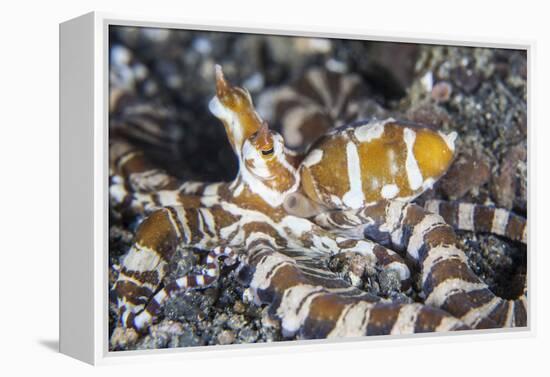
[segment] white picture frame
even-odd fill
[[[180,358],[184,357],[207,358],[212,354],[229,356],[243,352],[257,354],[278,352],[283,353],[294,352],[296,346],[303,350],[327,347],[342,349],[360,344],[366,347],[379,347],[388,337],[345,339],[337,341],[301,341],[264,344],[182,348],[143,351],[115,352],[108,351],[108,281],[107,277],[108,241],[108,127],[108,25],[125,25],[200,30],[249,32],[253,33],[401,42],[445,44],[468,46],[523,49],[527,51],[527,62],[529,73],[534,45],[532,41],[499,41],[447,39],[441,40],[421,35],[407,35],[375,33],[367,35],[357,30],[323,30],[312,28],[293,30],[278,26],[238,25],[228,23],[223,25],[193,25],[181,20],[136,17],[132,16],[93,12],[60,24],[60,352],[91,364],[117,363],[152,358]],[[532,336],[535,321],[532,298],[530,294],[528,317],[528,327],[519,329],[473,330],[465,334],[428,334],[411,337],[407,336],[391,337],[392,342],[409,343],[424,343],[472,340],[481,336],[503,338]],[[534,273],[532,244],[528,244],[528,286],[533,290]],[[528,152],[531,152],[532,126],[528,124]],[[529,99],[532,76],[528,74],[528,95]],[[532,201],[528,200],[529,212]]]

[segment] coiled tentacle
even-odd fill
[[[132,246],[121,262],[121,269],[114,288],[118,298],[118,303],[122,324],[132,323],[128,316],[141,312],[149,300],[157,290],[166,275],[167,265],[172,258],[179,245],[199,248],[205,250],[215,251],[221,241],[217,229],[234,223],[238,218],[227,213],[218,205],[211,208],[192,208],[180,206],[162,208],[151,213],[139,226]],[[189,276],[189,280],[181,280],[175,284],[181,285],[190,284],[194,278]]]
[[[232,248],[223,246],[218,246],[209,252],[206,259],[206,267],[202,273],[183,276],[168,284],[157,292],[150,300],[143,310],[131,314],[126,319],[125,326],[132,327],[142,331],[152,324],[161,312],[162,305],[172,296],[177,292],[189,289],[209,287],[216,282],[219,276],[219,265],[218,258],[224,256],[227,264],[234,264],[236,255]]]

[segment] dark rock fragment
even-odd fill
[[[490,169],[488,164],[484,158],[470,155],[460,155],[456,161],[452,165],[448,172],[442,179],[440,183],[441,188],[449,198],[453,200],[461,198],[472,189],[478,188],[488,182],[490,178]]]
[[[471,93],[475,91],[479,86],[481,79],[480,74],[472,69],[461,66],[458,66],[453,73],[453,74],[456,85],[467,93]]]
[[[430,102],[422,102],[410,108],[406,113],[406,119],[416,123],[440,129],[449,124],[451,120],[449,113],[442,107]]]

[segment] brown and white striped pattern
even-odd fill
[[[151,190],[139,192],[134,191],[144,186],[122,185],[134,201],[139,200],[145,212],[151,213],[139,227],[134,244],[122,261],[122,269],[114,289],[118,295],[122,321],[125,325],[143,328],[151,322],[157,313],[155,305],[162,302],[154,300],[148,304],[154,307],[145,309],[146,303],[156,290],[164,276],[166,266],[178,245],[192,246],[208,250],[223,241],[241,250],[250,250],[261,243],[277,249],[293,246],[305,247],[329,255],[341,252],[355,252],[367,256],[373,265],[381,269],[394,269],[402,280],[403,289],[410,287],[410,272],[401,257],[391,250],[367,240],[340,237],[314,225],[308,220],[285,215],[282,208],[274,209],[259,202],[260,207],[255,210],[251,201],[244,209],[240,203],[241,194],[246,196],[249,188],[238,188],[245,183],[239,176],[232,184],[206,184],[191,182],[182,184],[175,190],[162,189],[158,191]],[[113,165],[121,176],[131,177],[139,169],[127,167],[126,162],[140,167],[149,165],[141,161],[141,156],[127,147]],[[195,286],[202,286],[204,282],[211,284],[214,280],[207,277],[186,277],[169,289],[184,289]],[[135,164],[134,159],[140,157],[140,164]],[[147,281],[135,277],[147,277]],[[163,290],[160,295],[168,296]]]
[[[527,325],[527,289],[516,300],[505,300],[493,294],[485,283],[468,267],[466,254],[458,248],[454,231],[441,216],[426,211],[416,204],[393,201],[386,201],[354,211],[347,211],[333,214],[329,213],[318,215],[315,221],[323,226],[340,227],[346,229],[361,223],[376,227],[380,233],[386,233],[394,249],[406,251],[408,257],[416,262],[420,270],[422,289],[426,304],[443,309],[473,328],[514,327],[522,327]]]
[[[247,257],[247,267],[253,269],[250,285],[259,301],[270,304],[270,313],[281,321],[283,335],[309,339],[316,338],[351,337],[370,335],[409,334],[422,332],[464,330],[468,328],[464,323],[445,312],[432,307],[419,304],[405,304],[386,302],[377,297],[350,286],[343,281],[325,272],[323,276],[313,274],[301,266],[301,262],[270,249],[261,249]]]
[[[438,200],[429,200],[424,205],[425,209],[430,212],[442,216],[446,223],[455,229],[475,232],[490,233],[505,237],[511,240],[527,244],[527,223],[526,219],[511,212],[505,209],[467,203],[455,202],[449,202]]]
[[[260,98],[260,109],[271,121],[281,124],[282,133],[286,143],[289,147],[304,150],[316,140],[331,129],[359,119],[365,119],[369,109],[375,106],[372,101],[367,99],[365,86],[359,76],[351,74],[344,75],[316,68],[312,68],[300,79],[292,85],[283,87]]]
[[[456,133],[451,131],[448,135],[426,127],[389,118],[384,120],[363,121],[331,131],[316,142],[301,164],[302,189],[311,200],[330,209],[355,209],[381,200],[390,199],[410,201],[431,187],[449,168],[454,156]]]
[[[115,286],[118,297],[122,320],[125,325],[141,328],[151,322],[158,313],[155,309],[163,301],[155,300],[147,303],[164,278],[166,266],[174,254],[178,245],[190,246],[213,251],[209,254],[207,264],[222,254],[214,252],[219,242],[224,242],[230,247],[249,252],[260,246],[283,250],[287,247],[307,247],[310,253],[314,251],[328,256],[342,252],[355,252],[366,256],[376,268],[395,270],[402,281],[402,286],[405,291],[410,285],[410,272],[406,264],[398,254],[382,246],[367,240],[344,238],[311,224],[308,220],[287,216],[276,222],[260,211],[242,209],[230,202],[221,201],[216,197],[202,200],[204,207],[194,208],[187,208],[180,206],[168,206],[153,212],[140,224],[134,244],[122,261],[122,268]],[[205,275],[185,277],[166,287],[160,294],[165,298],[171,292],[192,287],[202,287],[215,281],[217,274],[207,271]],[[146,304],[152,307],[144,311]]]
[[[272,315],[280,320],[285,335],[312,338],[412,333],[527,325],[526,294],[510,302],[497,297],[468,267],[465,254],[458,248],[454,234],[442,217],[401,201],[382,201],[357,210],[323,212],[311,219],[290,215],[284,205],[285,196],[297,191],[300,178],[296,156],[285,149],[281,137],[266,131],[266,125],[259,133],[260,121],[247,92],[229,87],[218,68],[216,73],[218,82],[217,95],[211,102],[211,109],[221,120],[239,160],[241,171],[232,183],[180,182],[149,164],[141,153],[123,141],[113,140],[111,147],[111,203],[147,216],[138,228],[134,243],[121,262],[120,274],[114,286],[117,295],[121,325],[145,331],[157,318],[167,298],[180,290],[205,287],[215,283],[219,273],[218,257],[242,261],[238,276],[251,287],[258,303],[268,304]],[[387,301],[353,287],[318,263],[323,258],[343,252],[352,252],[364,255],[374,269],[397,271],[404,290],[410,288],[412,277],[404,258],[391,249],[404,252],[420,269],[424,303],[405,304]],[[309,73],[304,85],[319,90],[321,96],[307,100],[313,110],[315,101],[331,106],[330,117],[336,118],[345,112],[357,85],[357,79],[327,79],[331,90],[318,80],[323,74]],[[186,276],[164,285],[167,264],[180,246],[195,247],[207,251],[206,268],[201,274]],[[359,155],[357,141],[374,136],[370,129],[339,130],[353,135],[336,153],[358,157],[358,161],[348,161],[340,171],[350,178],[348,192],[357,193],[360,189],[355,180],[358,169],[350,169],[373,155]],[[417,181],[418,173],[427,187],[440,176],[423,174],[421,159],[414,155],[415,169],[406,166],[421,138],[402,127],[400,136],[407,151],[403,159],[408,182]],[[478,231],[475,219],[488,220],[479,208],[458,206],[455,226]],[[516,222],[511,216],[495,210],[492,214],[491,231],[505,236],[517,234]],[[329,153],[321,148],[313,148],[301,164],[309,168],[319,163]],[[336,86],[347,91],[345,96],[334,98],[330,94]],[[439,139],[451,150],[452,139],[440,134]],[[300,114],[294,110],[294,118],[310,119],[307,111]],[[264,149],[257,147],[266,140],[273,144]],[[299,90],[285,99],[296,101]],[[424,153],[433,157],[428,148],[418,147]],[[384,195],[395,197],[389,187]],[[308,137],[300,135],[302,144]],[[403,200],[412,200],[413,193]],[[438,212],[445,212],[439,203]]]
[[[200,206],[200,198],[207,196],[217,196],[226,189],[227,184],[222,182],[214,183],[197,182],[191,181],[182,182],[171,176],[164,170],[156,168],[144,157],[143,152],[125,141],[115,137],[110,142],[110,180],[109,189],[111,205],[126,211],[141,215],[146,215],[157,209],[169,206],[175,206],[196,207]]]
[[[168,98],[164,98],[149,89],[163,86],[153,76],[147,75],[148,71],[146,64],[138,59],[132,52],[122,45],[116,45],[110,50],[109,89],[109,126],[110,136],[118,136],[164,152],[173,152],[182,136],[181,127],[182,121],[176,108]],[[142,98],[143,92],[148,93],[146,99]]]
[[[246,164],[237,178],[230,184],[205,184],[197,182],[189,182],[178,185],[172,177],[146,184],[145,177],[161,174],[149,165],[142,155],[126,144],[113,142],[111,157],[111,169],[120,180],[119,192],[125,193],[117,197],[111,186],[111,195],[117,203],[138,203],[143,212],[150,214],[140,226],[134,244],[122,262],[122,269],[115,287],[119,300],[122,324],[143,329],[154,320],[163,301],[172,291],[210,284],[215,281],[215,276],[205,275],[185,277],[163,289],[145,306],[163,279],[166,266],[178,245],[193,246],[209,251],[222,241],[240,250],[252,250],[260,244],[279,249],[291,246],[306,247],[328,255],[343,252],[355,252],[367,256],[373,265],[381,269],[394,269],[402,281],[403,289],[410,287],[410,272],[401,257],[391,250],[367,240],[339,237],[316,226],[307,220],[286,215],[282,208],[276,207],[263,195],[274,193],[282,197],[287,186],[277,183],[283,174],[266,174],[276,180],[270,183],[270,189],[256,181],[258,174],[248,175],[248,170],[255,168],[257,164]],[[286,158],[281,140],[274,147],[276,158]],[[297,172],[283,159],[282,167],[296,176]],[[246,139],[244,143],[243,151],[254,147]],[[260,161],[261,154],[256,153],[253,161]],[[135,278],[147,275],[149,281]],[[132,184],[132,179],[137,175],[137,184]],[[248,154],[239,157],[242,162]]]
[[[144,309],[138,312],[134,311],[131,315],[126,318],[125,325],[129,327],[134,327],[139,330],[143,330],[147,328],[160,313],[162,305],[166,302],[166,300],[176,292],[187,289],[202,288],[208,287],[216,281],[219,275],[219,265],[218,258],[223,256],[226,257],[226,264],[232,264],[236,262],[236,255],[230,247],[222,246],[218,246],[208,253],[206,260],[206,265],[204,271],[199,274],[187,275],[179,278],[159,290],[148,302]]]
[[[132,93],[126,93],[113,103],[110,110],[110,127],[111,133],[129,140],[146,145],[151,148],[172,152],[181,140],[181,132],[179,129],[183,120],[177,118],[177,113],[174,108],[160,101],[146,102],[136,99]]]

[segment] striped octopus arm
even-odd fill
[[[257,301],[270,305],[269,314],[281,321],[283,336],[304,339],[351,337],[371,335],[408,334],[426,332],[463,330],[468,328],[464,323],[442,310],[429,306],[416,303],[408,304],[384,301],[378,297],[355,288],[325,269],[312,269],[303,265],[308,261],[319,260],[316,256],[298,258],[283,251],[278,251],[265,247],[248,254],[245,265],[241,272],[241,279],[248,283]]]
[[[113,138],[110,142],[109,154],[110,174],[109,195],[111,204],[119,208],[143,215],[164,207],[183,205],[187,207],[199,207],[200,197],[209,196],[217,196],[220,189],[225,183],[210,183],[194,181],[187,181],[183,182],[168,174],[165,170],[157,168],[148,160],[142,150],[134,146],[127,141],[120,138]]]
[[[364,229],[379,234],[386,234],[392,248],[406,252],[407,256],[416,262],[420,270],[422,292],[426,304],[443,309],[461,320],[472,328],[522,327],[527,325],[527,290],[525,286],[522,294],[514,300],[507,300],[495,295],[488,287],[469,267],[465,253],[460,249],[452,227],[439,215],[428,212],[416,204],[393,201],[383,201],[359,210],[317,215],[316,221],[321,224],[349,226],[350,222],[361,222],[370,226]]]
[[[368,98],[368,91],[364,82],[357,74],[343,74],[317,68],[311,68],[299,79],[290,85],[284,86],[267,92],[260,97],[259,106],[260,112],[265,115],[267,119],[275,124],[280,124],[283,136],[287,145],[291,148],[299,150],[304,150],[328,131],[335,127],[374,115],[386,116],[377,109],[381,108]]]
[[[206,287],[216,281],[218,274],[217,257],[224,256],[234,260],[236,256],[232,249],[224,245],[221,228],[227,229],[238,223],[239,217],[226,212],[220,205],[213,204],[208,208],[188,208],[181,206],[170,206],[152,212],[138,227],[133,245],[121,261],[121,268],[113,289],[117,302],[120,323],[125,327],[146,328],[157,314],[157,309],[171,293],[179,289]],[[195,247],[209,252],[207,259],[207,268],[202,274],[183,277],[161,289],[168,265],[178,247]]]
[[[458,202],[450,202],[438,200],[430,200],[425,203],[424,207],[427,211],[442,216],[446,222],[456,230],[461,230],[485,233],[491,233],[497,235],[516,241],[527,244],[527,235],[528,231],[526,218],[517,215],[510,211],[505,209],[475,204]]]

